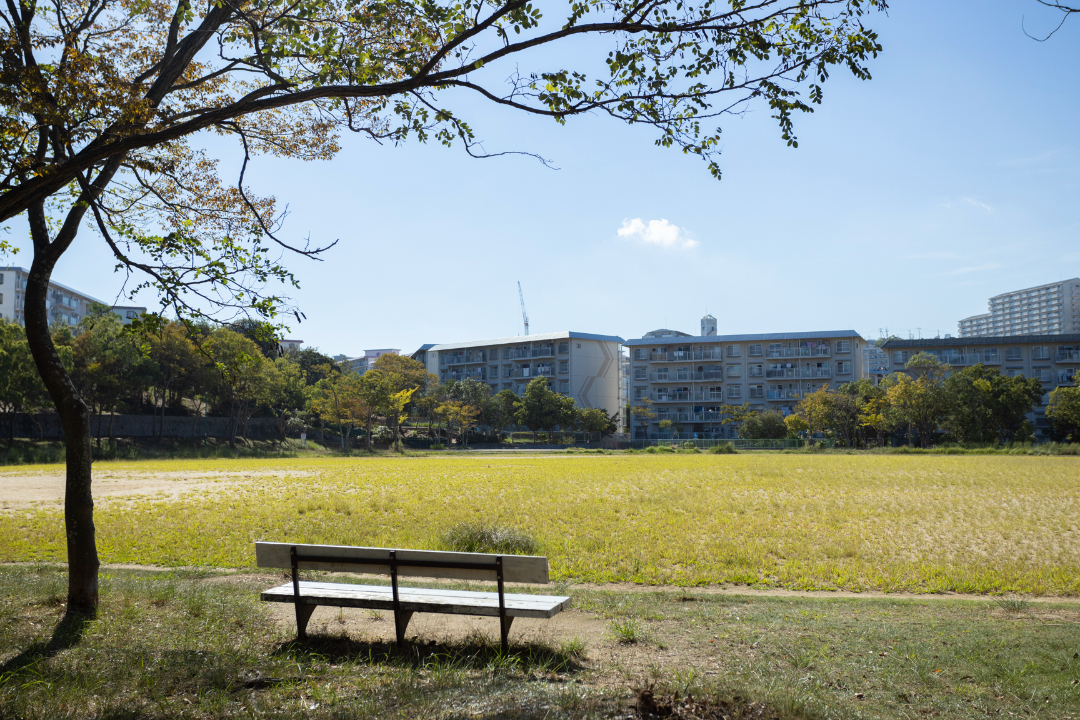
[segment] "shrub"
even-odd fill
[[[430,450],[445,450],[445,445],[441,443],[436,442],[432,443],[428,446]]]
[[[733,443],[729,442],[725,442],[714,445],[707,451],[714,454],[736,454],[737,452]]]
[[[526,533],[512,528],[486,523],[482,522],[464,522],[451,527],[442,537],[443,543],[451,550],[462,552],[505,554],[534,555],[539,551],[539,543]]]
[[[376,443],[388,443],[392,441],[393,437],[393,433],[386,425],[379,425],[374,428],[371,433],[372,441]]]

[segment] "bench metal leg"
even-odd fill
[[[406,630],[409,623],[414,613],[413,611],[406,611],[400,610],[395,612],[395,620],[396,640],[399,645],[404,643]]]
[[[296,616],[297,632],[298,639],[303,640],[307,639],[306,627],[311,616],[314,610],[317,606],[312,604],[308,604],[294,603]]]
[[[508,655],[508,635],[514,618],[509,616],[500,617],[501,631],[501,644],[503,655]]]

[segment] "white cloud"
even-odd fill
[[[689,237],[686,230],[670,223],[665,219],[651,220],[646,224],[641,218],[635,218],[631,220],[624,220],[618,232],[619,237],[638,240],[644,243],[670,249],[686,249],[698,246],[699,242]]]
[[[961,198],[963,201],[973,206],[981,208],[987,212],[993,212],[993,207],[990,205],[982,202],[970,197]]]

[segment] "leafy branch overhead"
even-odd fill
[[[320,249],[279,239],[282,216],[273,198],[255,198],[243,182],[222,183],[214,161],[187,145],[193,133],[211,131],[238,138],[246,161],[257,153],[309,159],[333,158],[343,129],[397,144],[410,138],[462,144],[471,155],[485,156],[471,125],[452,108],[473,96],[561,122],[577,114],[597,112],[656,130],[656,143],[701,156],[718,178],[719,116],[740,111],[755,96],[768,101],[787,143],[796,145],[792,115],[822,101],[822,85],[834,66],[844,66],[858,78],[869,78],[865,63],[880,50],[877,35],[861,23],[868,11],[886,8],[883,0],[775,0],[689,3],[664,0],[631,3],[590,0],[571,2],[563,15],[546,14],[529,2],[398,0],[225,0],[201,3],[154,0],[23,0],[0,9],[0,106],[0,223],[48,202],[53,217],[79,207],[78,220],[86,210],[123,268],[140,272],[179,312],[223,303],[272,315],[282,299],[256,293],[269,279],[292,283],[292,275],[268,253],[273,245],[315,256]],[[580,67],[560,67],[547,46],[575,41],[588,50]],[[53,228],[56,240],[69,225],[70,216]]]

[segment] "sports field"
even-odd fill
[[[98,540],[102,562],[180,566],[251,567],[255,540],[431,548],[442,547],[442,534],[462,521],[484,521],[521,530],[536,539],[551,562],[553,578],[575,582],[674,585],[746,584],[759,587],[926,592],[1005,593],[1069,596],[1080,595],[1080,460],[1068,457],[895,456],[742,454],[738,455],[567,455],[455,458],[230,460],[95,464]],[[60,495],[62,467],[36,466],[0,471],[0,561],[60,561],[65,555]]]

